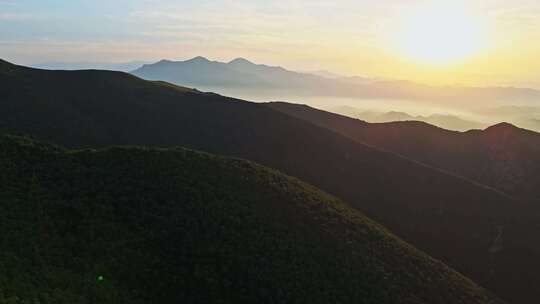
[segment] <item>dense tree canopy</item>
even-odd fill
[[[70,151],[24,138],[2,135],[0,139],[0,296],[0,303],[261,303],[494,303],[494,298],[467,279],[393,236],[384,229],[336,199],[304,183],[253,163],[182,149],[111,148],[103,150]]]

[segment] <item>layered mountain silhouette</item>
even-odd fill
[[[270,103],[271,107],[339,133],[353,139],[391,151],[412,159],[468,178],[482,184],[488,185],[522,201],[528,202],[534,208],[540,211],[540,189],[537,185],[540,181],[540,133],[518,128],[513,125],[506,123],[495,125],[483,130],[473,130],[466,132],[454,132],[446,130],[422,122],[400,122],[376,124],[370,124],[362,121],[300,105],[284,103]]]
[[[445,129],[459,131],[466,131],[476,129],[484,129],[487,125],[485,124],[467,120],[454,115],[444,114],[435,114],[423,116],[421,115],[412,115],[408,113],[399,111],[380,112],[376,111],[363,111],[357,108],[349,106],[341,106],[328,109],[332,112],[355,118],[357,118],[370,123],[378,123],[404,121],[422,121]]]
[[[177,61],[163,60],[153,64],[146,64],[131,73],[137,76],[149,80],[161,80],[181,85],[198,88],[203,90],[224,89],[239,91],[260,92],[266,94],[270,92],[287,92],[292,93],[296,96],[304,95],[311,96],[332,96],[354,98],[383,98],[412,99],[422,101],[450,102],[454,105],[459,104],[463,106],[473,103],[477,106],[484,103],[489,105],[504,104],[510,101],[531,102],[536,103],[540,98],[540,91],[508,87],[440,87],[424,85],[408,81],[376,79],[361,77],[329,77],[316,73],[301,73],[292,71],[279,67],[253,63],[243,58],[239,58],[227,63],[209,60],[203,57],[197,57],[184,61]]]
[[[531,231],[539,231],[535,214],[523,214],[512,199],[498,191],[389,152],[383,151],[326,128],[282,112],[263,104],[257,104],[158,82],[144,81],[134,76],[118,72],[90,71],[73,72],[36,70],[4,63],[0,65],[0,101],[3,110],[0,114],[0,128],[6,131],[22,133],[75,148],[116,145],[181,146],[249,159],[277,169],[306,181],[340,198],[382,224],[407,241],[437,258],[513,303],[529,303],[539,296],[535,283],[540,281],[538,254],[540,250]]]
[[[306,302],[315,303],[452,303],[503,303],[494,296],[443,264],[410,246],[344,203],[298,180],[250,162],[181,149],[110,148],[102,150],[68,151],[58,147],[19,137],[0,135],[0,196],[0,226],[2,230],[0,264],[8,279],[0,280],[0,303],[233,303],[241,302],[276,303]]]
[[[306,89],[324,82],[325,78],[305,73],[299,73],[286,70],[280,67],[275,67],[264,65],[258,65],[242,58],[238,58],[226,63],[209,60],[203,57],[196,57],[186,61],[175,61],[163,60],[153,64],[144,65],[131,73],[135,75],[150,80],[162,80],[177,84],[202,88],[209,87],[218,87],[239,88],[249,90],[257,89],[264,90],[282,88],[293,88]]]

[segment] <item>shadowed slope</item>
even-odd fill
[[[334,131],[359,141],[391,151],[432,166],[446,170],[500,190],[518,199],[525,200],[536,205],[540,198],[540,189],[538,185],[540,181],[540,133],[518,128],[508,123],[503,123],[490,127],[483,131],[475,130],[462,133],[444,130],[425,123],[417,122],[401,122],[370,124],[358,120],[300,105],[284,103],[269,103],[270,107]]]
[[[483,131],[476,130],[463,133],[445,130],[422,122],[403,122],[372,124],[305,106],[286,103],[269,103],[269,107],[339,133],[352,139],[403,155],[409,158],[488,185],[514,196],[523,202],[514,201],[512,213],[514,219],[504,224],[499,222],[497,234],[502,242],[494,241],[487,257],[490,270],[482,275],[469,273],[464,269],[471,277],[515,303],[529,303],[540,296],[540,292],[533,285],[540,281],[540,275],[535,268],[530,267],[531,263],[536,264],[540,253],[540,246],[536,240],[536,231],[540,231],[540,207],[538,203],[540,196],[538,185],[540,181],[540,134],[503,123],[489,128]],[[485,205],[484,214],[492,213],[491,207]],[[479,265],[468,265],[470,271]],[[473,233],[471,237],[481,239]],[[462,228],[469,226],[464,222]]]
[[[17,77],[0,72],[0,100],[3,110],[0,114],[0,122],[6,130],[24,132],[71,147],[83,147],[116,145],[183,146],[250,159],[297,177],[341,198],[389,228],[401,237],[496,291],[521,296],[538,281],[523,281],[525,277],[540,264],[520,242],[531,234],[521,236],[516,244],[512,239],[503,238],[504,251],[490,249],[499,238],[500,227],[505,227],[505,233],[520,228],[515,222],[514,205],[508,198],[492,190],[405,159],[394,154],[382,152],[333,132],[271,109],[267,106],[175,87],[167,84],[147,82],[126,74],[94,71],[86,72],[53,72],[19,68]],[[513,259],[519,259],[514,263],[507,263]]]
[[[345,204],[299,181],[253,163],[181,149],[165,150],[134,148],[116,148],[70,152],[59,148],[17,137],[0,136],[0,227],[2,231],[0,242],[0,268],[7,279],[0,280],[0,303],[23,303],[31,300],[43,303],[234,303],[247,301],[260,303],[291,302],[329,303],[333,302],[380,303],[500,303],[497,299],[462,276],[405,243]]]

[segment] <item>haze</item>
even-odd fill
[[[489,304],[534,304],[540,299],[540,109],[540,0],[346,0],[340,1],[274,0],[0,0],[0,304],[240,303]]]
[[[120,62],[139,61],[152,62],[161,59],[185,59],[201,55],[224,61],[240,56],[259,62],[283,66],[302,71],[329,70],[339,74],[410,80],[430,84],[462,84],[466,85],[540,87],[540,59],[537,55],[540,51],[540,3],[534,0],[502,1],[498,0],[482,1],[336,1],[175,1],[166,0],[150,1],[115,1],[89,0],[77,1],[57,0],[45,1],[29,0],[25,1],[3,0],[0,4],[0,42],[3,58],[22,64],[37,64],[55,62]],[[448,54],[436,50],[445,46],[444,40],[458,48]],[[431,26],[441,34],[418,31],[430,27],[427,23],[435,21]]]

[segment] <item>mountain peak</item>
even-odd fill
[[[519,129],[519,128],[512,124],[506,122],[502,122],[502,123],[497,124],[487,128],[485,131],[490,132],[505,132]]]
[[[210,62],[210,60],[205,57],[201,56],[196,56],[198,57],[195,57],[189,60],[186,61],[188,62]]]
[[[237,65],[242,64],[246,65],[247,64],[251,64],[249,65],[254,64],[248,60],[244,58],[238,57],[240,58],[237,58],[229,62],[228,64]]]
[[[168,64],[173,63],[173,61],[165,59],[163,59],[159,61],[155,64]]]

